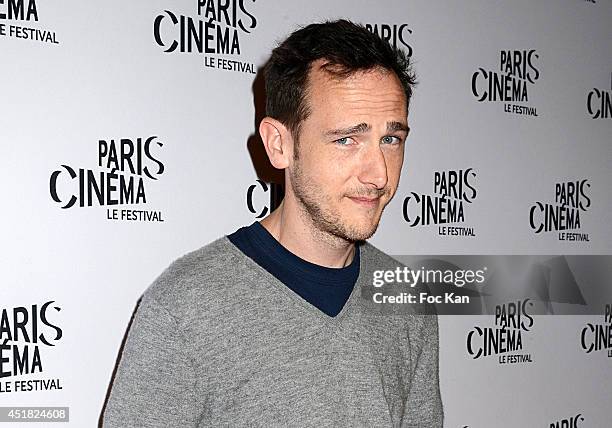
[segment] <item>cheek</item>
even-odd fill
[[[318,181],[323,192],[330,194],[343,192],[345,190],[346,184],[350,179],[351,175],[350,170],[346,172],[346,166],[341,166],[336,163],[330,163],[319,170],[319,174],[314,178]]]
[[[330,191],[335,190],[340,185],[349,179],[352,174],[355,164],[354,153],[340,151],[330,150],[315,154],[309,160],[310,174],[313,179],[322,184],[324,188],[328,188]]]
[[[347,174],[344,170],[346,167],[346,163],[322,153],[315,153],[311,152],[300,157],[298,168],[299,168],[301,180],[303,184],[307,185],[316,193],[320,196],[328,195],[328,197],[343,190],[343,182],[342,178]]]

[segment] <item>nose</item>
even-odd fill
[[[374,145],[368,150],[363,153],[363,157],[362,166],[358,178],[361,183],[371,186],[373,186],[377,189],[383,189],[387,184],[388,180],[386,160],[381,147],[378,144]]]

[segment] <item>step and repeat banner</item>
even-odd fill
[[[407,1],[149,0],[145,1],[1,0],[0,5],[0,222],[2,279],[0,289],[0,407],[56,407],[53,415],[76,427],[97,425],[124,334],[140,295],[175,258],[267,215],[282,199],[282,175],[268,164],[256,130],[264,111],[262,67],[275,44],[300,25],[336,18],[354,19],[411,56],[419,81],[409,109],[410,132],[400,186],[371,242],[389,254],[407,258],[416,267],[426,256],[437,265],[471,263],[479,270],[485,262],[450,257],[489,254],[488,268],[497,270],[497,289],[508,291],[543,271],[530,298],[502,298],[467,315],[440,312],[440,380],[447,427],[603,427],[612,425],[612,307],[610,270],[612,249],[612,2],[607,0],[477,1]],[[536,296],[546,303],[536,311]]]

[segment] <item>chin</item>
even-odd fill
[[[376,231],[378,227],[378,221],[366,221],[362,222],[346,222],[338,227],[336,234],[341,237],[350,241],[363,241],[368,239],[373,236]]]

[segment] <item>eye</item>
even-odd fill
[[[333,141],[339,145],[341,145],[346,146],[351,144],[355,141],[352,138],[348,137],[344,137]]]
[[[397,144],[401,143],[401,139],[399,137],[393,136],[384,136],[381,140],[382,143],[385,144]]]

